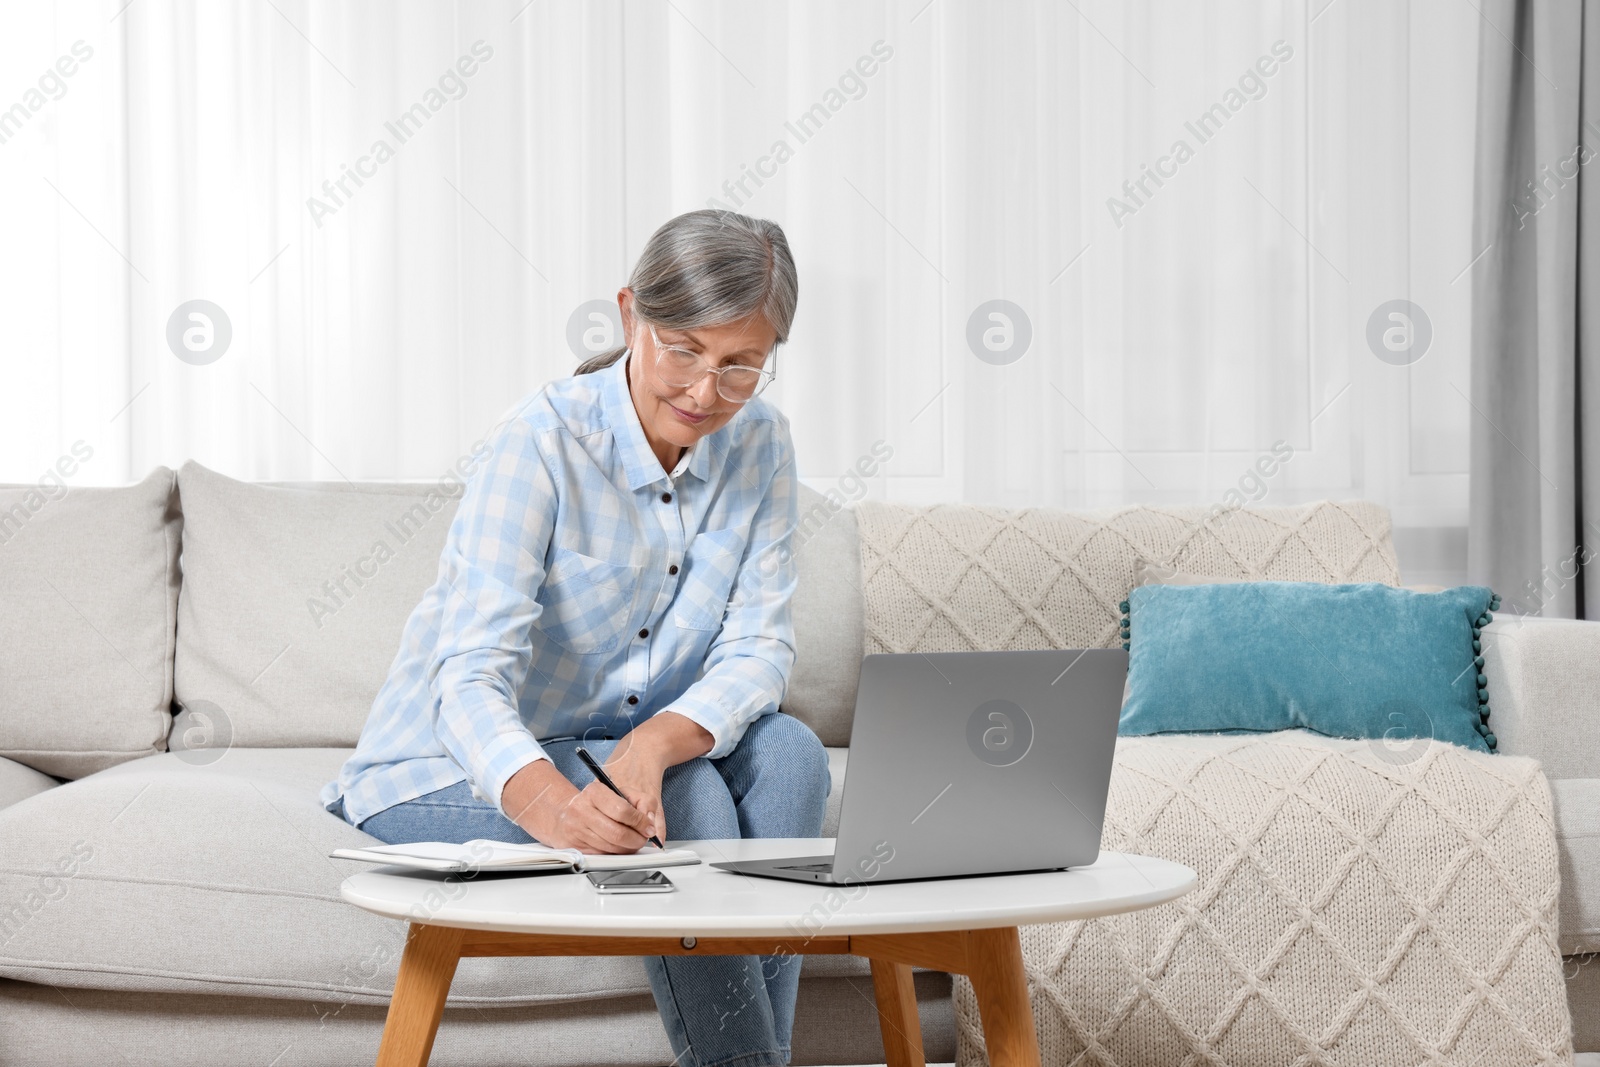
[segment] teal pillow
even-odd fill
[[[1433,738],[1481,751],[1494,752],[1479,633],[1500,599],[1486,587],[1464,586],[1432,594],[1378,584],[1327,584],[1291,582],[1247,582],[1209,585],[1150,585],[1134,588],[1122,605],[1124,646],[1130,652],[1127,694],[1118,731],[1126,736],[1181,732],[1261,732],[1300,728],[1331,736],[1353,738]]]

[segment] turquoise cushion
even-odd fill
[[[1466,586],[1435,593],[1421,593],[1379,584],[1250,582],[1206,585],[1136,587],[1125,602],[1124,636],[1130,651],[1128,689],[1118,732],[1129,735],[1187,732],[1261,732],[1300,728],[1344,738],[1434,738],[1482,751],[1494,751],[1479,634],[1499,600],[1488,588]]]

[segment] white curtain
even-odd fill
[[[1473,124],[1478,34],[1495,32],[1471,6],[1425,0],[1317,0],[1288,4],[917,0],[885,2],[310,3],[304,0],[111,1],[7,7],[0,39],[0,109],[20,101],[26,113],[0,147],[8,226],[0,258],[0,480],[32,481],[81,439],[94,450],[75,478],[113,485],[189,458],[248,480],[436,477],[517,398],[577,364],[569,336],[607,340],[585,304],[612,300],[649,233],[673,214],[715,203],[781,222],[801,273],[800,312],[771,394],[794,421],[802,475],[817,488],[839,484],[879,439],[894,450],[868,491],[890,498],[1074,507],[1258,497],[1276,502],[1362,495],[1386,503],[1420,549],[1412,573],[1452,571],[1466,517]],[[1379,360],[1365,338],[1372,311],[1398,298],[1425,309],[1432,343],[1414,363]],[[167,336],[173,312],[194,299],[220,307],[232,330],[228,349],[211,363],[177,358]],[[23,93],[81,40],[93,56],[31,109]]]

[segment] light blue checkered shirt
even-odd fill
[[[393,805],[468,779],[476,795],[500,806],[503,787],[515,772],[543,755],[541,739],[619,736],[659,711],[671,709],[703,726],[714,738],[711,758],[730,753],[751,721],[778,709],[795,657],[790,601],[797,580],[790,542],[798,523],[798,479],[788,420],[761,397],[748,401],[727,425],[695,442],[668,475],[647,443],[624,378],[630,355],[597,372],[553,380],[518,404],[488,440],[493,454],[469,480],[448,532],[437,576],[405,624],[398,653],[369,714],[356,750],[320,795],[330,809],[343,796],[346,819],[356,824]]]

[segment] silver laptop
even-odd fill
[[[1065,868],[1093,863],[1098,854],[1128,660],[1124,649],[868,654],[862,663],[835,853],[759,861],[715,862],[711,866],[741,873],[841,885]]]

